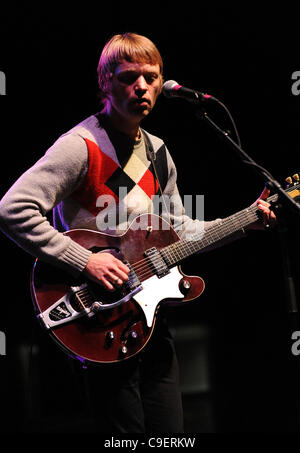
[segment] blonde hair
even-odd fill
[[[107,85],[110,76],[115,70],[122,59],[130,62],[145,63],[153,65],[158,64],[160,68],[161,80],[162,82],[163,66],[162,58],[157,48],[152,41],[144,36],[133,33],[116,34],[106,43],[101,54],[97,69],[99,87],[100,91],[99,95],[101,100],[105,101]]]

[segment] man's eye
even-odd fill
[[[146,76],[145,79],[148,84],[152,84],[157,78],[157,76],[155,75],[148,75],[150,76]]]
[[[129,84],[127,85],[133,84],[137,77],[135,74],[121,74],[118,76],[118,80],[122,83]]]
[[[133,84],[139,77],[139,75],[134,73],[125,73],[123,74],[119,74],[118,77],[119,82],[129,85]],[[156,74],[147,74],[143,76],[147,84],[152,84],[158,77],[158,75]]]

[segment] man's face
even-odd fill
[[[111,75],[108,86],[107,101],[108,99],[108,110],[118,114],[128,121],[135,123],[139,123],[144,117],[148,115],[153,108],[157,98],[161,91],[162,81],[159,65],[153,65],[145,63],[133,63],[122,60],[116,69],[114,74]]]

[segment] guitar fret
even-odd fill
[[[259,219],[258,209],[256,204],[253,205],[239,212],[219,221],[216,225],[206,230],[203,237],[203,232],[193,235],[191,239],[182,239],[162,249],[161,252],[168,266],[170,267],[179,263],[190,256],[208,247],[238,231],[242,230],[247,226]],[[266,200],[270,203],[278,199],[278,195],[276,194],[270,197]]]
[[[169,266],[175,265],[177,264],[186,258],[208,247],[238,231],[243,229],[245,227],[258,219],[257,206],[253,205],[251,207],[239,212],[220,221],[211,228],[207,229],[203,237],[203,233],[194,235],[191,239],[182,239],[162,249],[161,252],[163,254],[164,258]]]

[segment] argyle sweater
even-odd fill
[[[133,218],[145,212],[153,212],[153,198],[159,194],[159,186],[151,163],[146,154],[145,141],[149,140],[155,159],[155,166],[164,196],[173,201],[167,212],[162,208],[161,215],[170,221],[180,236],[191,234],[213,225],[217,221],[209,222],[195,221],[185,215],[176,184],[176,167],[165,145],[161,139],[145,132],[146,136],[135,144],[126,136],[111,129],[103,117],[99,114],[91,116],[61,136],[37,163],[23,174],[10,189],[0,202],[0,229],[21,247],[32,255],[76,274],[85,268],[91,252],[75,242],[62,232],[76,228],[82,228],[105,231],[111,234],[124,233]],[[46,214],[53,210],[53,225]]]

